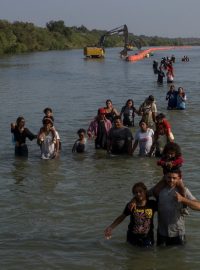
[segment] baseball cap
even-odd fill
[[[98,115],[103,114],[107,113],[106,112],[104,108],[99,108],[98,111]]]

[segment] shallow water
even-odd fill
[[[103,238],[103,231],[123,209],[126,203],[131,197],[131,187],[135,182],[144,181],[149,188],[159,180],[162,173],[154,158],[127,157],[108,157],[104,151],[95,152],[93,141],[88,142],[88,153],[81,155],[72,154],[71,149],[75,139],[77,128],[87,128],[96,113],[98,108],[104,106],[106,99],[111,98],[115,106],[119,111],[128,98],[134,98],[136,109],[148,95],[153,94],[156,98],[158,110],[166,114],[171,124],[176,140],[181,146],[185,162],[183,168],[185,182],[196,197],[200,199],[199,168],[199,141],[200,129],[199,125],[200,83],[199,71],[200,61],[200,47],[195,47],[190,49],[156,52],[153,57],[134,63],[122,61],[119,57],[119,49],[107,49],[105,60],[84,60],[81,50],[25,54],[0,58],[1,142],[0,201],[1,220],[0,225],[0,241],[1,269],[81,269],[136,269],[140,270],[185,269],[197,270],[200,264],[199,254],[200,250],[199,245],[200,238],[199,231],[200,213],[190,211],[191,215],[186,219],[188,244],[182,248],[172,248],[145,250],[130,247],[125,241],[128,219],[113,232],[113,237],[109,242]],[[39,158],[39,148],[35,141],[28,141],[29,153],[28,160],[15,159],[9,126],[20,114],[25,117],[27,127],[36,134],[39,130],[43,116],[42,110],[48,106],[53,108],[56,126],[62,139],[62,152],[59,160],[43,161]],[[186,111],[167,111],[165,97],[168,88],[166,82],[162,87],[158,87],[152,69],[152,61],[171,54],[176,55],[175,72],[175,85],[185,87],[188,99]],[[187,55],[191,58],[189,63],[181,62],[182,55]],[[133,130],[133,135],[141,118],[135,117],[136,126]]]

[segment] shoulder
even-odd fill
[[[153,208],[153,209],[157,209],[157,201],[152,199],[148,199],[150,200],[147,200],[147,204],[146,205]]]
[[[25,127],[23,132],[29,133],[31,131],[29,129]]]
[[[127,132],[125,133],[132,136],[132,132],[131,131],[128,127],[125,127],[123,128],[124,132]]]
[[[106,122],[104,123],[111,124],[111,121],[108,119],[103,120]]]
[[[169,122],[165,119],[163,119],[163,123],[167,128],[171,128],[171,126]]]
[[[135,137],[138,137],[140,135],[141,131],[142,130],[138,129],[135,134]]]
[[[131,202],[128,202],[125,207],[123,213],[123,214],[127,216],[130,215],[131,215],[131,211],[129,206]]]
[[[195,195],[194,197],[190,190],[186,187],[185,188],[185,194],[188,199],[192,200],[196,200]]]
[[[150,135],[154,135],[154,133],[153,129],[149,128],[148,127],[147,131]]]

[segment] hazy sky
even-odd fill
[[[0,19],[5,19],[11,22],[18,20],[19,21],[33,22],[36,25],[45,27],[46,22],[53,20],[63,20],[66,26],[79,26],[83,25],[90,29],[95,29],[110,30],[124,24],[127,24],[129,32],[138,35],[156,36],[175,37],[200,37],[200,0],[121,0],[36,0],[0,0]]]

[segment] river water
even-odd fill
[[[149,188],[158,181],[162,174],[161,168],[157,166],[154,158],[139,158],[136,153],[133,157],[108,157],[104,151],[94,151],[94,141],[88,141],[88,152],[82,155],[72,154],[71,149],[75,139],[77,129],[82,128],[86,129],[100,107],[104,106],[106,99],[111,98],[115,106],[119,111],[129,97],[135,100],[136,109],[150,93],[155,96],[159,112],[165,113],[171,124],[176,140],[181,146],[185,162],[183,167],[184,181],[196,197],[200,199],[199,165],[200,135],[199,117],[200,113],[200,78],[199,74],[200,62],[200,46],[189,49],[157,52],[150,58],[134,63],[122,61],[119,57],[119,49],[107,49],[105,60],[84,60],[81,50],[46,52],[0,57],[0,113],[1,117],[0,172],[0,247],[1,269],[42,269],[133,269],[138,270],[183,269],[198,270],[200,265],[200,236],[199,231],[200,213],[192,211],[186,221],[187,243],[185,247],[161,248],[156,247],[150,250],[142,250],[128,245],[125,240],[128,218],[114,230],[112,240],[104,240],[103,230],[120,214],[131,197],[131,189],[134,183],[142,180]],[[10,123],[15,121],[20,114],[26,118],[26,126],[34,133],[40,131],[43,109],[48,106],[53,108],[55,120],[55,125],[60,134],[62,142],[62,151],[59,159],[48,161],[40,159],[40,151],[35,141],[28,141],[29,153],[28,160],[15,159],[10,130]],[[173,53],[176,57],[175,70],[175,86],[184,86],[188,98],[186,111],[167,111],[165,97],[168,88],[166,83],[161,87],[157,86],[156,78],[152,70],[152,63],[154,59],[160,60],[164,56],[171,56]],[[187,54],[191,62],[183,63],[180,59]],[[136,116],[136,127],[132,130],[134,135],[140,118]]]

